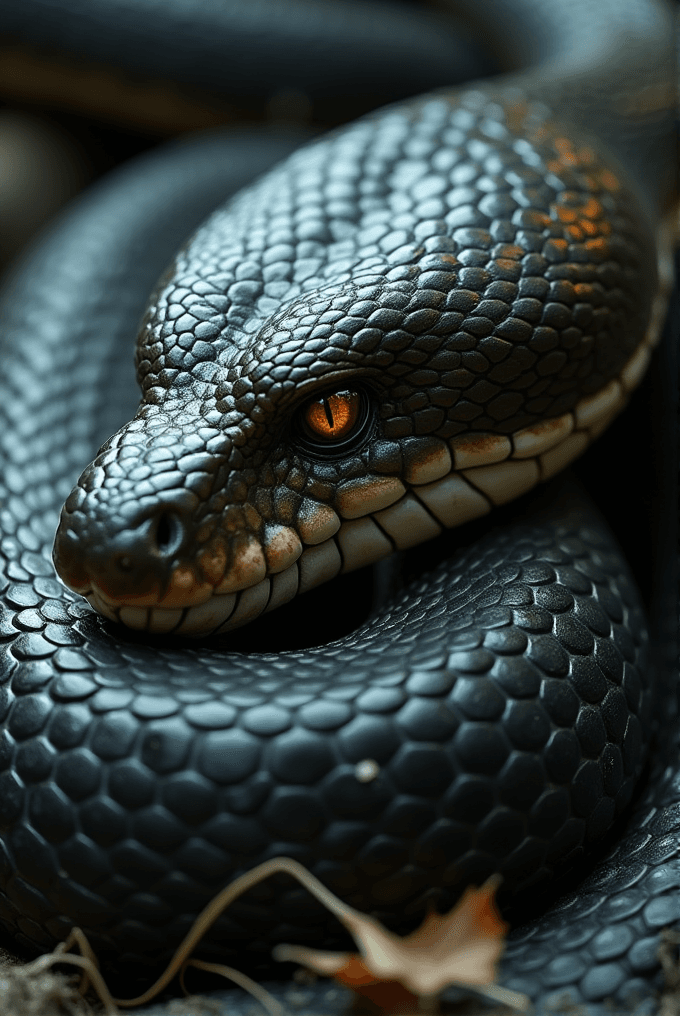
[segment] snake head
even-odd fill
[[[203,365],[200,383],[182,388],[151,386],[135,419],[110,439],[84,473],[64,506],[53,554],[60,577],[106,616],[147,630],[199,636],[235,627],[338,574],[371,562],[442,531],[436,511],[442,498],[433,496],[434,512],[407,494],[410,485],[427,485],[452,473],[452,453],[444,439],[403,433],[405,407],[394,395],[413,395],[401,372],[385,373],[379,328],[330,333],[323,316],[338,320],[338,307],[361,306],[360,292],[353,286],[295,303],[267,322],[246,349],[225,351],[219,362]],[[490,510],[487,499],[469,489],[474,515]],[[308,318],[302,351],[291,337]],[[401,288],[392,293],[392,302],[409,303]],[[371,290],[389,298],[389,287],[373,284]]]
[[[469,99],[425,102],[361,123],[296,154],[208,221],[181,255],[153,300],[138,344],[137,367],[144,400],[135,418],[105,445],[65,504],[55,546],[55,562],[61,577],[105,615],[139,629],[202,636],[236,627],[335,576],[420,542],[522,494],[575,458],[624,403],[650,356],[649,314],[655,285],[654,242],[634,195],[592,148],[574,142],[540,110],[484,101],[474,92]],[[418,159],[408,147],[417,136]]]

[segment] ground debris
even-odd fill
[[[284,856],[268,860],[235,879],[203,909],[164,971],[150,988],[135,998],[117,999],[103,976],[98,959],[82,929],[75,927],[53,950],[23,965],[0,953],[0,1016],[122,1016],[122,1011],[139,1010],[147,1016],[254,1016],[267,1012],[268,1016],[337,1016],[353,1006],[353,1016],[412,1016],[416,1015],[498,1016],[502,1013],[529,1011],[529,998],[499,986],[495,978],[507,928],[495,908],[494,897],[499,879],[493,878],[478,889],[469,888],[448,915],[429,912],[418,930],[403,938],[388,931],[379,922],[342,902],[300,863]],[[295,878],[353,933],[359,952],[350,954],[328,953],[306,947],[279,945],[273,951],[274,958],[303,962],[307,970],[299,970],[291,982],[271,984],[272,992],[235,968],[194,958],[193,953],[206,931],[238,896],[272,875],[282,872]],[[247,1003],[238,998],[207,998],[188,994],[184,980],[189,970],[222,976],[246,992]],[[185,999],[167,999],[167,989],[176,976]],[[453,1005],[444,995],[447,989],[461,993]],[[334,975],[335,980],[323,987],[327,975]],[[674,1009],[663,1016],[680,1016]],[[77,970],[64,973],[65,964]]]
[[[79,988],[79,975],[67,974],[46,970],[36,975],[26,973],[23,966],[8,962],[3,955],[0,959],[0,1011],[3,1016],[92,1016],[96,1011],[81,994]]]
[[[183,999],[176,999],[169,1002],[163,1012],[165,1016],[224,1016],[225,1012],[225,1007],[221,1001],[201,996],[190,996]]]
[[[661,931],[658,955],[663,970],[665,986],[660,1001],[658,1016],[680,1016],[680,958],[678,952],[678,946],[680,946],[680,931],[665,928]]]

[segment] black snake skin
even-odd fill
[[[271,856],[294,856],[345,900],[400,930],[418,921],[429,903],[450,907],[463,886],[500,870],[513,914],[554,877],[569,879],[630,803],[656,733],[645,791],[588,878],[510,936],[502,980],[546,1009],[557,1000],[629,1006],[659,989],[658,930],[680,920],[680,780],[674,734],[674,683],[648,632],[638,594],[612,537],[578,488],[558,479],[519,502],[411,554],[411,580],[348,631],[285,643],[284,629],[303,624],[307,599],[340,616],[357,594],[350,575],[291,602],[236,634],[189,643],[177,635],[140,634],[102,617],[56,579],[50,556],[59,507],[68,496],[56,552],[61,572],[74,585],[94,573],[114,591],[129,589],[131,567],[119,568],[121,548],[132,557],[134,586],[144,592],[168,581],[168,562],[144,558],[130,535],[138,521],[169,511],[181,521],[181,560],[194,562],[223,526],[236,537],[286,526],[302,532],[319,505],[342,516],[364,482],[403,483],[417,504],[419,464],[468,435],[507,436],[565,414],[620,376],[643,337],[655,293],[654,228],[671,192],[672,61],[666,8],[643,2],[580,3],[564,21],[564,4],[495,4],[495,29],[515,64],[540,67],[466,92],[440,93],[380,112],[300,150],[213,215],[181,252],[152,299],[137,347],[143,406],[68,492],[100,441],[134,412],[128,344],[152,285],[183,238],[221,199],[292,150],[298,141],[247,135],[198,139],[140,159],[87,194],[5,283],[0,391],[0,921],[18,944],[45,950],[77,923],[110,966],[165,961],[206,902],[233,877]],[[202,954],[240,968],[265,963],[275,941],[345,944],[338,928],[306,893],[280,877],[234,903],[202,945]],[[291,423],[303,395],[347,377],[360,380],[376,407],[367,438],[339,459],[309,453]],[[375,513],[391,549],[410,543],[380,505]],[[438,534],[446,521],[432,508],[421,527],[423,537]],[[349,551],[331,536],[339,561]],[[535,458],[536,479],[550,470]]]

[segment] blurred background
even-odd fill
[[[255,124],[264,129],[291,127],[317,133],[354,118],[389,101],[492,72],[499,62],[475,38],[471,26],[458,23],[447,12],[417,0],[399,0],[389,5],[371,0],[297,0],[283,4],[266,0],[82,0],[4,0],[0,8],[0,269],[7,265],[40,226],[89,183],[131,157],[175,137],[211,129]]]

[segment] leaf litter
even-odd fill
[[[4,1016],[119,1016],[122,1010],[143,1006],[157,998],[177,975],[183,991],[187,970],[192,968],[222,976],[244,989],[271,1016],[286,1016],[288,1010],[261,985],[234,968],[195,959],[192,954],[212,924],[237,897],[272,875],[282,873],[292,876],[336,916],[356,940],[357,953],[333,953],[284,943],[273,948],[274,960],[298,962],[307,970],[330,977],[355,993],[355,1012],[363,1011],[380,1016],[439,1012],[442,991],[452,985],[502,1006],[501,1012],[529,1012],[530,999],[496,984],[498,963],[503,951],[507,926],[498,913],[493,899],[501,878],[493,876],[480,889],[468,888],[450,913],[441,915],[431,909],[418,929],[404,937],[393,934],[375,919],[345,904],[299,862],[283,856],[264,862],[234,880],[204,908],[163,973],[147,991],[132,999],[114,998],[99,969],[99,963],[83,932],[76,927],[53,951],[25,964],[0,963],[0,1010]],[[213,1002],[195,996],[169,1003],[166,1016],[210,1016]],[[458,1014],[475,1011],[495,1016],[485,1005],[481,1011],[473,1001],[472,1008],[455,1006]],[[76,968],[76,977],[52,969],[66,965]]]

